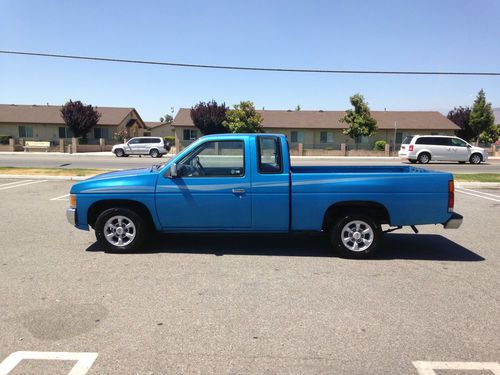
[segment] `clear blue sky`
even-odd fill
[[[110,1],[55,1],[0,0],[0,50],[19,50],[191,63],[281,67],[339,69],[500,71],[500,2],[496,0],[343,1],[271,1],[200,1]],[[201,100],[215,99],[231,105],[242,100],[253,100],[257,108],[276,109],[293,109],[299,103],[303,109],[346,109],[350,95],[361,92],[374,110],[437,110],[445,112],[457,105],[471,105],[479,89],[483,88],[494,107],[500,107],[500,77],[452,77],[337,75],[221,71],[105,63],[0,55],[0,103],[41,104],[62,104],[70,98],[101,106],[134,106],[144,119],[154,121],[172,108],[189,107]]]

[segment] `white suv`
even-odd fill
[[[161,157],[165,154],[167,154],[170,148],[170,146],[164,142],[163,138],[159,137],[136,137],[131,139],[127,143],[114,145],[111,151],[118,157],[126,157],[130,155],[149,155],[154,158]]]
[[[414,136],[407,136],[403,141],[399,153],[399,158],[408,159],[412,164],[417,162],[425,164],[431,161],[456,161],[463,163],[468,161],[472,164],[479,164],[487,160],[488,156],[487,152],[482,148],[473,146],[462,139],[454,136],[426,135],[416,135]]]

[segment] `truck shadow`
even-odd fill
[[[216,256],[233,255],[288,256],[315,257],[329,257],[336,256],[332,249],[326,236],[320,235],[248,234],[157,234],[139,251],[134,254],[170,253],[212,254]],[[483,261],[483,257],[440,235],[426,234],[396,234],[392,233],[384,236],[380,250],[373,260],[407,259],[416,260],[445,261],[470,262]],[[97,242],[86,249],[88,251],[104,251]]]

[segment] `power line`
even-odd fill
[[[232,70],[254,71],[277,72],[300,73],[342,74],[360,74],[383,75],[441,75],[464,76],[500,76],[500,72],[470,72],[436,71],[396,71],[374,70],[341,70],[319,69],[280,68],[242,66],[220,65],[194,64],[156,61],[123,59],[76,55],[69,55],[46,53],[40,53],[21,51],[0,50],[0,54],[31,56],[81,60],[99,61],[108,62],[154,65],[176,67],[199,68],[209,69]]]

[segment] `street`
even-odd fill
[[[61,154],[39,153],[15,153],[17,154],[0,153],[0,166],[25,167],[52,168],[88,168],[111,169],[122,169],[142,167],[148,167],[154,164],[168,161],[168,157],[159,158],[154,159],[148,156],[132,156],[125,158],[117,158],[112,153],[107,153],[102,155],[90,154]],[[463,164],[443,162],[432,162],[426,165],[416,164],[411,164],[398,158],[368,158],[346,157],[292,157],[292,165],[393,165],[397,164],[410,165],[455,173],[500,173],[500,160],[496,159],[491,159],[486,162],[479,165]]]
[[[419,227],[420,234],[413,234],[410,228],[386,235],[380,254],[372,260],[348,260],[335,257],[323,236],[292,235],[156,235],[141,252],[129,254],[105,253],[95,242],[94,232],[78,231],[66,222],[65,213],[71,183],[67,181],[9,180],[0,180],[0,234],[2,239],[0,254],[0,363],[14,352],[23,351],[12,374],[68,373],[75,363],[75,353],[86,353],[89,374],[232,373],[418,374],[415,361],[500,362],[500,254],[499,250],[500,196],[497,190],[457,189],[455,210],[464,216],[464,223],[459,230],[444,230],[441,225]],[[92,163],[106,159],[115,166],[149,164],[159,159],[72,158],[67,159]],[[60,352],[60,360],[33,360],[33,353]],[[490,166],[455,165],[466,170]],[[478,374],[475,370],[456,374]],[[38,157],[48,163],[51,157]]]

